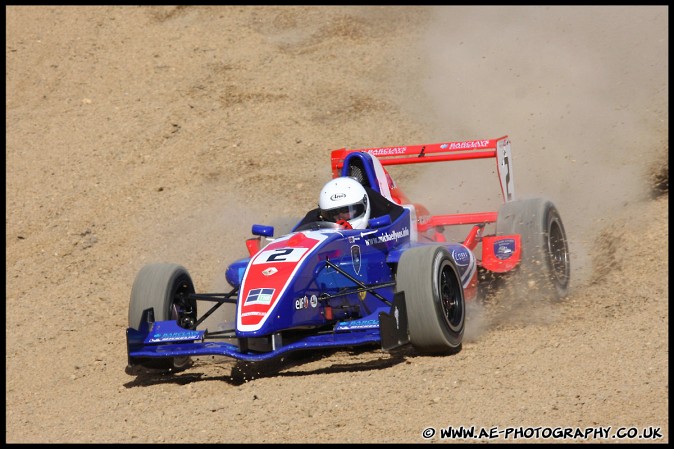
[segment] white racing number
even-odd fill
[[[279,248],[277,249],[267,250],[260,253],[254,260],[253,264],[284,262],[298,262],[308,250],[308,248]]]
[[[498,162],[497,166],[499,174],[503,195],[506,202],[510,201],[514,199],[514,186],[512,170],[512,160],[510,142],[508,139],[504,139],[497,142],[497,154]]]

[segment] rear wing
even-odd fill
[[[376,157],[382,166],[445,161],[452,161],[491,158],[497,158],[497,170],[504,202],[512,201],[514,197],[514,184],[513,180],[510,141],[507,135],[496,139],[453,142],[409,146],[389,147],[380,147],[361,149],[348,149],[344,148],[331,151],[331,164],[333,176],[338,176],[344,164],[344,160],[350,153],[359,152],[364,152]]]

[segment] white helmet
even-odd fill
[[[332,180],[325,184],[320,193],[319,202],[320,213],[324,220],[334,222],[341,220],[347,220],[353,229],[366,229],[370,216],[370,206],[367,194],[363,186],[353,178],[344,176]]]

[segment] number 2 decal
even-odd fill
[[[298,262],[308,250],[308,248],[279,248],[275,249],[263,251],[254,259],[253,264],[287,262]]]
[[[508,139],[505,139],[498,141],[497,146],[498,166],[497,166],[501,183],[502,190],[505,201],[510,201],[514,199],[514,187],[512,169],[512,165],[510,143]]]
[[[274,253],[267,257],[266,262],[282,262],[287,261],[286,257],[283,257],[290,255],[294,250],[291,248],[283,248],[285,249],[281,249],[273,250]]]
[[[504,162],[503,164],[507,172],[505,176],[505,186],[506,196],[507,200],[511,200],[512,194],[509,188],[510,186],[510,168],[509,159],[504,150],[504,156],[503,160]]]

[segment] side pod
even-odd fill
[[[487,270],[498,273],[504,273],[514,269],[521,259],[521,236],[518,234],[494,236],[486,236],[482,237],[482,266]]]

